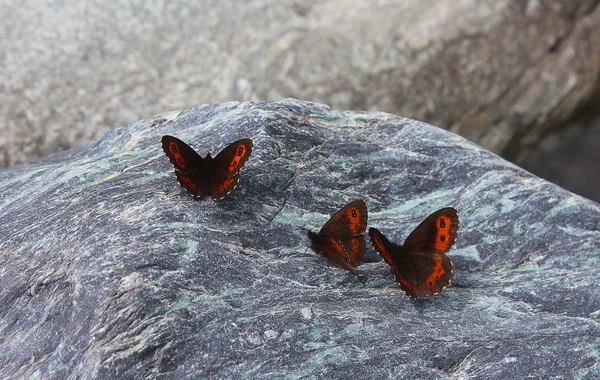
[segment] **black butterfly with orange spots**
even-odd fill
[[[446,254],[454,244],[456,240],[459,226],[459,219],[457,211],[450,207],[436,211],[425,219],[408,237],[403,245],[393,244],[381,232],[374,228],[368,229],[371,242],[384,259],[392,268],[397,280],[401,287],[406,293],[414,298],[434,295],[440,292],[450,283],[453,273],[453,264]]]
[[[214,199],[222,199],[235,189],[239,180],[239,171],[251,155],[253,145],[252,140],[246,138],[231,143],[213,158],[210,154],[203,158],[193,149],[182,141],[172,136],[165,135],[161,139],[163,150],[175,168],[175,174],[180,185],[195,197],[200,198],[209,195]]]
[[[318,233],[308,231],[308,236],[311,242],[311,248],[326,258],[333,264],[340,268],[345,269],[355,274],[355,267],[362,263],[364,259],[366,250],[364,236],[368,219],[366,203],[362,200],[355,200],[338,211],[321,229]]]

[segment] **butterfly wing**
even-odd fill
[[[326,258],[333,264],[338,267],[349,271],[356,275],[355,270],[349,259],[349,255],[346,249],[336,237],[328,235],[319,234],[309,231],[308,235],[311,242],[311,248]]]
[[[172,136],[166,135],[161,138],[162,147],[164,152],[167,156],[175,169],[183,173],[186,173],[197,168],[202,166],[203,162],[202,157],[184,142]]]
[[[453,264],[446,254],[456,241],[459,224],[458,212],[453,208],[449,207],[436,211],[425,219],[408,237],[402,247],[406,254],[404,259],[398,262],[394,270],[398,272],[397,277],[400,276],[409,282],[413,289],[410,293],[415,298],[437,294],[449,284],[452,277]]]
[[[188,145],[182,141],[172,136],[166,135],[161,138],[162,147],[164,152],[174,167],[176,176],[178,181],[183,188],[196,197],[203,197],[206,193],[206,163],[204,159]]]
[[[369,233],[370,241],[386,262],[387,264],[391,266],[398,283],[405,292],[413,297],[418,298],[417,286],[415,285],[416,279],[412,271],[411,264],[407,259],[407,255],[403,247],[389,241],[381,232],[374,228],[370,228]]]
[[[362,200],[355,200],[338,211],[320,230],[319,235],[324,235],[333,238],[338,241],[346,254],[344,259],[348,261],[352,267],[358,266],[364,259],[366,250],[365,247],[364,235],[367,225],[368,215],[366,203]],[[335,255],[340,255],[341,253],[336,251]]]
[[[188,174],[185,174],[175,169],[175,173],[180,186],[184,188],[189,193],[195,197],[201,198],[205,196],[206,192],[205,171],[200,169],[196,170],[188,171]]]
[[[232,143],[223,149],[213,160],[211,164],[209,184],[209,191],[214,199],[222,199],[235,188],[239,180],[239,172],[251,155],[253,144],[251,139],[242,139]]]
[[[389,265],[393,267],[395,265],[395,261],[394,257],[398,256],[398,246],[392,243],[378,230],[374,228],[369,228],[369,235],[371,243],[374,247],[379,253],[386,262]]]
[[[410,253],[425,252],[427,253],[432,252],[445,253],[452,247],[456,240],[459,226],[459,219],[457,211],[453,208],[449,207],[438,210],[429,216],[408,236],[403,245]]]
[[[449,285],[453,274],[453,265],[448,256],[442,253],[432,252],[434,253],[423,253],[409,254],[405,264],[395,268],[396,276],[400,275],[408,281],[410,285],[405,289],[412,297],[417,298],[424,296],[430,296],[440,293],[443,289]],[[412,281],[410,277],[412,274]]]
[[[228,194],[234,190],[238,183],[239,179],[239,172],[232,177],[228,177],[220,181],[220,183],[217,187],[216,185],[212,188],[211,193],[213,199],[219,200],[225,198]]]

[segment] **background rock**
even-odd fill
[[[233,100],[258,100],[291,97],[326,103],[337,109],[381,110],[427,121],[458,133],[522,165],[545,135],[569,124],[586,111],[597,110],[600,97],[600,0],[561,1],[539,0],[379,2],[346,0],[338,1],[258,0],[241,6],[235,0],[193,2],[176,1],[143,2],[124,0],[108,3],[97,0],[82,2],[68,0],[27,3],[2,2],[0,11],[3,21],[0,30],[0,164],[7,165],[83,144],[117,126],[166,110]]]
[[[569,190],[600,203],[600,172],[597,164],[600,160],[600,113],[596,118],[588,121],[575,123],[570,127],[547,136],[542,140],[538,149],[522,167]]]
[[[536,177],[460,137],[424,123],[383,113],[337,112],[320,105],[289,100],[276,102],[207,105],[157,116],[116,130],[80,149],[64,152],[0,172],[0,378],[153,378],[322,376],[340,378],[475,377],[488,378],[597,376],[600,354],[600,299],[596,272],[600,261],[599,206]],[[399,242],[428,214],[446,205],[458,208],[462,220],[457,245],[449,254],[456,267],[452,285],[434,298],[414,302],[401,291],[388,267],[369,246],[368,262],[358,267],[358,277],[331,266],[307,250],[306,228],[317,229],[339,208],[356,197],[367,200],[370,224]],[[159,143],[162,134],[178,135],[205,155],[242,136],[254,139],[254,153],[242,171],[239,187],[222,202],[192,200],[178,185]]]

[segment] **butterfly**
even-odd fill
[[[239,179],[239,171],[248,159],[252,151],[253,144],[251,139],[241,139],[230,144],[213,158],[210,154],[203,158],[193,149],[182,141],[172,136],[164,135],[161,140],[163,149],[175,169],[175,174],[180,185],[195,197],[201,198],[209,194],[214,199],[222,199],[236,187]]]
[[[458,212],[453,208],[449,207],[437,211],[429,216],[408,236],[403,245],[398,245],[390,242],[381,232],[374,228],[369,228],[369,236],[372,244],[382,257],[392,268],[396,278],[402,288],[406,293],[414,298],[434,295],[442,291],[450,282],[453,272],[453,264],[446,254],[456,241],[459,224]]]
[[[316,252],[328,259],[331,263],[343,269],[345,269],[355,274],[355,267],[362,263],[365,256],[365,243],[364,236],[366,228],[368,215],[366,203],[362,200],[355,200],[344,207],[333,216],[329,220],[321,229],[317,234],[308,230],[308,236],[311,242],[311,248]]]

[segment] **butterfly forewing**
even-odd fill
[[[399,255],[398,249],[399,250],[398,246],[392,243],[378,230],[374,228],[369,228],[369,234],[370,240],[372,244],[386,262],[389,265],[393,267],[395,264],[395,259],[393,259]]]
[[[238,173],[243,165],[244,165],[249,158],[251,154],[253,146],[252,140],[248,139],[241,139],[230,144],[214,157],[215,167],[215,171],[218,176],[225,177],[231,177]]]
[[[321,229],[319,233],[333,234],[337,236],[357,236],[364,235],[366,228],[368,216],[366,203],[362,200],[356,200],[345,206],[329,219]]]
[[[209,178],[210,186],[210,193],[214,199],[221,199],[231,192],[237,185],[239,178],[239,171],[249,158],[251,154],[253,146],[252,140],[248,139],[242,139],[232,143],[226,147],[216,156],[211,164],[211,174]]]
[[[366,251],[364,239],[364,235],[367,224],[368,215],[366,203],[362,200],[356,200],[345,206],[332,217],[322,228],[319,233],[329,235],[335,236],[343,246],[349,257],[349,260],[352,266],[356,266],[363,262]]]
[[[452,247],[456,240],[459,224],[459,219],[457,211],[453,208],[449,207],[437,211],[429,216],[408,236],[403,245],[406,250],[411,253],[426,252],[434,252],[445,253]]]
[[[172,136],[166,135],[161,138],[161,141],[163,150],[176,170],[186,173],[192,170],[203,167],[204,163],[202,157],[184,142]]]
[[[315,250],[329,259],[332,263],[341,268],[349,270],[354,273],[353,267],[357,266],[364,260],[365,252],[364,231],[365,233],[368,217],[366,203],[362,200],[356,200],[345,206],[333,216],[330,219],[321,229],[318,234],[310,233],[312,245]]]

